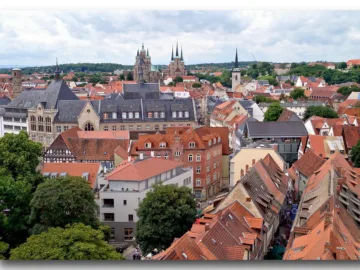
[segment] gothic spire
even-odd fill
[[[149,50],[147,48],[147,57],[149,57]]]
[[[142,43],[142,49],[144,52],[144,43]]]
[[[177,41],[176,48],[176,55],[175,56],[176,58],[179,57],[178,48],[178,43]]]
[[[137,51],[137,57],[139,57],[139,48]]]
[[[182,45],[181,47],[181,57],[180,55],[181,61],[183,61],[183,56]]]
[[[55,80],[60,80],[60,72],[58,64],[58,61],[56,57],[56,61],[55,76]]]
[[[236,52],[235,61],[234,68],[238,68],[239,67],[238,60],[237,48],[236,47]]]
[[[171,61],[175,60],[174,59],[173,46],[172,47],[172,52],[171,57]]]

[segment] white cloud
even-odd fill
[[[58,12],[46,10],[42,11],[1,11],[0,22],[0,65],[44,65],[53,64],[57,56],[61,63],[88,62],[109,62],[125,64],[133,64],[136,53],[142,42],[148,47],[154,64],[166,64],[170,61],[171,47],[178,41],[183,46],[185,62],[189,64],[211,62],[233,62],[235,47],[239,47],[239,60],[252,60],[252,54],[260,61],[314,61],[319,60],[342,61],[357,57],[358,48],[360,17],[358,11],[315,11],[311,12],[281,11],[117,11],[90,11],[70,12],[66,11]]]

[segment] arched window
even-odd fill
[[[36,122],[36,117],[35,116],[31,116],[31,122]]]
[[[94,129],[93,125],[89,122],[87,122],[84,127],[84,130],[87,131],[94,131]]]
[[[191,162],[193,161],[193,156],[194,155],[190,154],[188,156],[188,161]]]
[[[36,131],[37,129],[36,121],[36,117],[35,116],[31,116],[30,118],[31,124],[30,122],[31,126],[31,131]]]
[[[42,123],[43,121],[43,117],[41,116],[38,117],[38,122]]]
[[[44,130],[43,121],[43,117],[42,116],[38,116],[38,131],[43,132]]]

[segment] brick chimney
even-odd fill
[[[241,176],[242,178],[244,175],[244,170],[242,168],[240,172]]]
[[[256,165],[255,164],[255,159],[253,159],[252,162],[252,166]]]
[[[246,165],[246,174],[249,170],[249,165]]]

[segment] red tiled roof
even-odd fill
[[[137,181],[142,181],[167,171],[174,169],[183,165],[184,163],[171,160],[162,159],[156,158],[148,158],[148,159],[132,161],[130,162],[125,161],[117,167],[111,172],[106,176],[106,180],[116,180]]]
[[[69,174],[67,175],[71,176],[82,177],[83,173],[89,173],[89,183],[92,188],[95,188],[97,176],[99,172],[101,167],[101,163],[81,163],[75,162],[77,163],[45,163],[43,164],[42,173],[51,173],[55,172],[59,173],[59,174],[64,172]]]
[[[347,63],[347,65],[360,65],[360,59],[351,59],[353,60],[348,60]]]
[[[128,139],[130,138],[130,134],[129,131],[123,130],[119,130],[121,131],[77,131],[78,137],[81,138],[88,139],[92,138],[92,139],[96,138],[101,139]]]
[[[348,150],[349,149],[350,149],[357,144],[360,138],[360,127],[358,126],[343,126],[343,136],[345,144]]]
[[[302,174],[306,176],[307,177],[309,177],[325,163],[325,160],[316,154],[313,149],[308,149],[302,156],[300,159],[295,162],[292,166],[292,168],[297,169]]]

